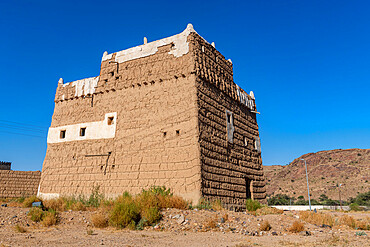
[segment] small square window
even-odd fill
[[[108,125],[110,125],[114,124],[114,117],[108,117]]]
[[[61,130],[60,133],[60,139],[64,139],[66,135],[66,130]]]
[[[86,132],[86,127],[84,128],[80,128],[80,136],[85,136]]]

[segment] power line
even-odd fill
[[[31,128],[26,127],[14,126],[7,124],[0,123],[0,128],[7,128],[19,130],[28,131],[42,133],[44,133],[48,130],[44,130]]]
[[[30,136],[32,137],[43,138],[44,140],[45,136],[40,136],[27,134],[21,133],[12,132],[0,130],[1,133],[15,134],[17,135]]]
[[[47,127],[36,125],[25,123],[11,121],[5,120],[1,120],[0,118],[0,122],[10,123],[19,125],[30,126],[36,127],[38,129],[43,129],[41,130],[47,129]]]

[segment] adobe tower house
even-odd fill
[[[102,58],[100,76],[79,80],[68,83],[59,80],[55,98],[55,108],[47,140],[48,146],[43,166],[38,195],[44,198],[50,198],[66,195],[89,195],[95,186],[99,186],[102,193],[107,197],[115,197],[126,191],[136,193],[153,185],[170,187],[174,193],[196,203],[202,197],[209,199],[221,199],[228,207],[243,208],[247,197],[264,201],[266,196],[255,104],[253,91],[249,95],[233,82],[233,69],[231,60],[227,60],[215,48],[214,43],[210,44],[194,31],[190,23],[182,33],[166,38],[148,43],[144,37],[144,44],[111,54],[105,52]]]

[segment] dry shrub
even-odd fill
[[[288,230],[290,232],[297,233],[303,231],[304,231],[304,224],[298,221],[294,221],[292,225]]]
[[[23,201],[23,207],[31,207],[33,202],[38,202],[42,201],[41,199],[36,196],[32,196],[27,198]]]
[[[270,223],[266,220],[265,220],[261,222],[259,229],[261,231],[268,231],[272,228],[271,227]]]
[[[44,213],[40,208],[34,207],[30,209],[27,215],[29,216],[32,221],[36,222],[40,222],[42,219],[44,215]]]
[[[211,208],[216,211],[220,211],[224,209],[222,204],[221,200],[218,199],[211,202]]]
[[[368,216],[365,221],[357,221],[356,224],[356,228],[362,230],[370,230],[370,219]]]
[[[255,215],[258,216],[273,214],[281,214],[285,211],[272,207],[261,207],[263,208],[258,209],[255,211]]]
[[[108,219],[105,214],[104,214],[101,212],[97,212],[91,216],[91,220],[94,227],[100,228],[104,228],[108,226]]]
[[[210,219],[207,221],[206,222],[204,225],[204,230],[207,230],[205,231],[213,229],[217,227],[217,219],[216,217],[212,219]]]
[[[356,221],[353,217],[346,215],[344,215],[340,217],[337,222],[339,222],[336,224],[340,225],[344,225],[348,226],[352,228],[356,228]]]
[[[41,223],[42,223],[43,226],[48,227],[56,224],[57,222],[57,213],[55,211],[51,210],[50,211],[44,212],[44,216]]]
[[[224,218],[225,222],[227,221],[229,217],[228,214],[223,214],[225,215],[221,218]]]
[[[167,203],[166,207],[161,207],[164,208],[171,208],[184,209],[188,209],[188,202],[187,202],[182,198],[178,196],[167,196],[167,198],[165,199],[167,202]]]
[[[141,212],[142,222],[143,226],[150,225],[152,225],[159,221],[162,217],[162,216],[158,207],[150,207],[148,208],[141,208]]]
[[[329,214],[321,213],[317,213],[309,211],[301,211],[303,212],[299,212],[300,219],[312,224],[319,225],[325,224],[331,226],[333,226],[335,221],[333,216]]]
[[[47,209],[51,209],[55,211],[65,211],[66,209],[66,205],[65,200],[61,198],[56,198],[58,199],[52,199],[44,201],[43,204]]]
[[[363,221],[354,219],[353,217],[346,215],[341,216],[339,217],[335,217],[327,213],[317,213],[306,211],[299,213],[300,217],[300,219],[312,224],[318,225],[327,224],[325,225],[336,226],[347,226],[351,228],[356,229],[366,230],[370,229],[370,218],[367,218],[367,219]]]
[[[123,228],[127,227],[132,228],[130,229],[135,228],[136,224],[140,221],[141,217],[140,216],[140,209],[136,203],[135,203],[131,197],[129,198],[123,198],[121,197],[115,204],[109,216],[109,223],[113,226],[117,227],[118,228]]]
[[[23,227],[17,224],[15,227],[15,230],[20,233],[24,233],[28,231]]]
[[[76,211],[86,211],[86,207],[82,202],[78,201],[78,202],[72,204],[71,206],[71,210]]]

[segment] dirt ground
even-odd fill
[[[96,246],[100,245],[113,246],[226,246],[234,247],[257,246],[369,246],[370,240],[370,231],[353,230],[348,227],[321,227],[304,222],[305,232],[291,233],[287,230],[299,217],[297,212],[287,212],[277,215],[256,216],[242,212],[203,210],[185,210],[169,209],[162,211],[163,219],[155,227],[148,227],[141,231],[119,230],[110,227],[102,229],[93,227],[90,221],[93,212],[87,211],[68,211],[60,213],[58,225],[44,228],[41,224],[32,222],[27,215],[29,209],[17,207],[0,207],[0,247],[11,246]],[[370,213],[345,213],[357,219],[369,217]],[[260,231],[259,227],[263,221],[268,221],[272,228],[268,231]],[[21,233],[16,230],[15,225],[24,226],[26,233]],[[336,212],[325,212],[339,215],[344,213]],[[367,235],[358,236],[360,232]]]

